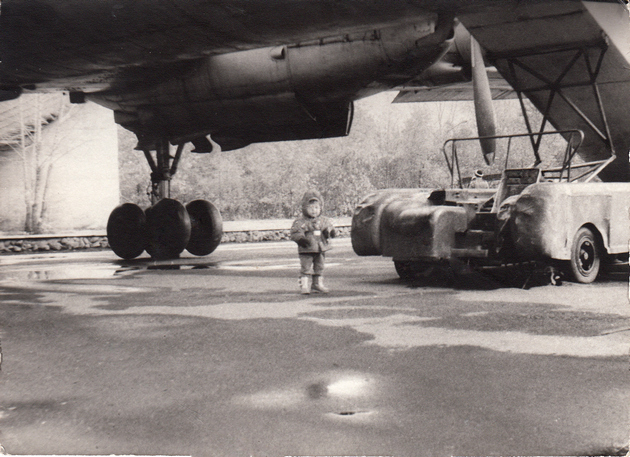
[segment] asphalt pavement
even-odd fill
[[[524,290],[515,279],[524,272],[509,272],[489,277],[471,271],[456,279],[439,274],[407,284],[398,279],[391,260],[377,257],[360,258],[353,253],[348,239],[337,239],[327,259],[326,281],[331,293],[300,296],[297,281],[299,264],[295,244],[288,242],[222,245],[209,257],[156,262],[146,258],[123,262],[108,251],[52,253],[0,256],[0,336],[4,355],[0,377],[0,442],[10,454],[108,454],[223,456],[295,456],[606,455],[621,455],[628,449],[630,384],[628,369],[630,318],[627,274],[606,274],[596,284],[551,286],[533,276]]]

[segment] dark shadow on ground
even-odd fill
[[[527,289],[549,285],[560,286],[565,282],[572,281],[562,269],[539,263],[532,262],[524,264],[490,267],[476,267],[461,263],[453,265],[443,265],[432,267],[421,273],[417,273],[408,278],[399,280],[413,288],[426,287],[442,287],[460,290],[491,290],[503,288],[516,288]],[[624,264],[610,264],[604,265],[596,281],[600,282],[629,282],[629,272],[628,263]]]

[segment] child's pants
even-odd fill
[[[300,262],[301,266],[300,275],[322,275],[324,269],[325,261],[325,252],[319,253],[307,253],[299,254]]]

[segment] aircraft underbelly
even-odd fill
[[[120,70],[139,68],[148,68],[230,52],[319,39],[351,33],[368,28],[376,29],[408,22],[425,15],[433,2],[406,2],[375,0],[348,0],[341,2],[314,0],[285,1],[249,0],[155,0],[149,1],[91,0],[4,0],[1,5],[0,28],[0,83],[34,84],[37,88],[91,90],[121,84],[122,80],[141,81],[152,75],[125,72]]]
[[[584,160],[607,159],[613,150],[619,159],[601,174],[604,179],[614,181],[630,181],[630,168],[628,164],[628,151],[630,147],[630,68],[630,20],[627,9],[622,4],[566,1],[556,3],[554,9],[543,3],[521,4],[517,7],[498,9],[490,13],[465,15],[460,18],[466,27],[488,52],[487,56],[506,80],[518,91],[522,92],[541,112],[546,114],[550,123],[557,129],[580,128],[586,136],[581,149]]]
[[[146,138],[154,132],[165,135],[173,142],[188,141],[195,137],[210,134],[215,138],[239,138],[244,142],[272,141],[340,136],[348,133],[350,118],[349,104],[369,90],[383,90],[403,83],[422,71],[439,57],[445,48],[444,42],[452,26],[452,17],[441,18],[431,13],[407,26],[363,31],[326,40],[275,47],[270,47],[211,56],[200,61],[189,71],[161,83],[129,91],[111,91],[89,94],[88,98],[115,110],[117,122]]]

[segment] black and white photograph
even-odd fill
[[[630,456],[630,4],[621,0],[0,0],[0,455],[37,456],[350,457]]]

